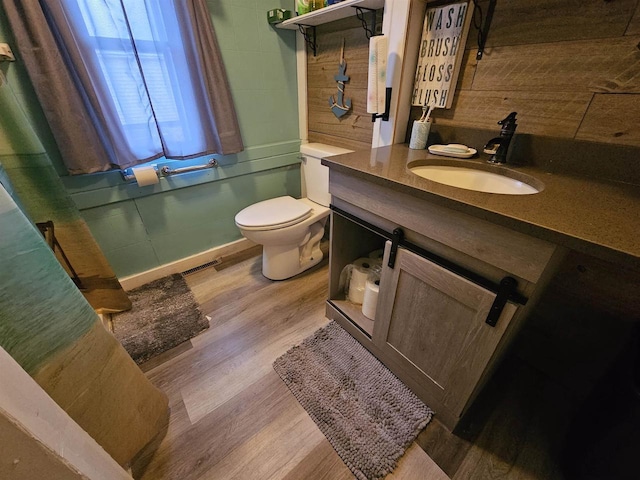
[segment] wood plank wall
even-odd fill
[[[501,0],[497,3],[483,59],[476,61],[477,31],[471,27],[453,109],[436,111],[433,116],[435,124],[497,130],[496,122],[512,111],[518,111],[519,133],[640,147],[640,2],[636,0],[588,0],[568,2],[564,0]],[[308,52],[309,140],[329,143],[348,148],[370,148],[373,125],[366,111],[366,82],[368,42],[358,20],[353,17],[317,27],[317,57]],[[346,74],[351,77],[345,88],[345,95],[353,100],[353,110],[338,120],[330,111],[328,99],[338,91],[334,77],[337,72],[342,37],[345,41]],[[413,107],[411,121],[421,114],[420,108]],[[481,9],[486,13],[489,0],[480,0]]]
[[[518,111],[518,133],[583,140],[622,145],[640,146],[640,2],[636,0],[618,0],[610,2],[599,0],[570,1],[562,0],[501,0],[497,3],[483,59],[476,61],[477,32],[473,27],[469,34],[463,65],[452,110],[437,110],[433,116],[436,124],[498,130],[496,123],[512,111]],[[482,0],[478,3],[486,14],[489,0]],[[414,106],[411,119],[419,117],[420,109]]]
[[[317,54],[314,58],[312,51],[307,50],[309,142],[321,142],[352,149],[371,148],[373,125],[370,114],[366,113],[368,57],[369,42],[359,20],[355,17],[349,18],[317,27]],[[346,73],[351,78],[345,85],[345,98],[351,98],[352,110],[340,118],[336,118],[330,109],[329,97],[337,95],[337,84],[334,77],[338,72],[338,66],[340,62],[340,53],[343,37],[345,42],[344,56],[347,64]],[[378,31],[382,24],[382,11],[380,10],[377,18]]]

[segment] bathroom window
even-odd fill
[[[185,57],[180,35],[171,35],[174,45],[170,45],[169,36],[179,28],[172,8],[162,8],[160,4],[142,2],[138,0],[125,1],[124,17],[114,17],[112,8],[104,1],[90,0],[76,3],[81,14],[75,24],[79,42],[84,43],[84,50],[96,56],[87,60],[93,64],[96,80],[100,82],[103,89],[101,101],[114,111],[114,117],[122,127],[129,142],[140,144],[142,140],[156,142],[160,140],[157,128],[148,128],[156,122],[161,125],[164,134],[178,141],[198,142],[198,137],[192,133],[198,129],[197,102],[189,86],[192,81]]]
[[[243,148],[232,100],[206,0],[67,0],[63,2],[8,0],[7,12],[18,41],[27,48],[21,54],[34,57],[25,63],[67,167],[72,174],[121,169],[163,158],[180,160],[211,154],[237,153]],[[50,48],[58,48],[59,56],[39,52],[46,37],[51,37]],[[50,59],[65,59],[62,65]]]

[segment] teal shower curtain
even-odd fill
[[[72,200],[66,191],[49,157],[10,84],[2,75],[4,80],[0,86],[0,168],[0,181],[33,224],[51,222],[57,245],[54,250],[57,258],[71,277],[73,269],[77,275],[79,289],[92,307],[99,313],[116,312],[131,309],[131,303]],[[10,225],[6,225],[0,235],[5,235]],[[50,240],[50,228],[47,234]],[[12,281],[8,276],[5,281]],[[62,255],[64,251],[66,260]]]
[[[8,182],[6,172],[0,171],[0,270],[3,280],[0,284],[0,344],[64,411],[121,465],[127,465],[156,435],[160,439],[166,430],[168,418],[168,401],[166,395],[152,385],[118,342],[103,326],[95,312],[54,257],[39,231],[25,215],[4,187]]]

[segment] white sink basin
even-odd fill
[[[542,189],[525,182],[525,181],[501,174],[478,169],[458,166],[442,165],[417,165],[408,167],[412,173],[432,181],[459,188],[489,193],[516,195],[526,195],[539,193]],[[529,183],[538,183],[534,179]]]

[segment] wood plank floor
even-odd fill
[[[272,368],[272,361],[329,321],[324,316],[324,302],[327,296],[328,269],[326,260],[315,268],[291,280],[276,283],[262,277],[260,251],[254,249],[223,261],[221,265],[189,275],[186,279],[202,309],[211,319],[211,329],[142,366],[149,379],[169,395],[171,414],[167,434],[158,447],[142,455],[133,465],[134,478],[144,480],[238,479],[335,480],[354,478],[317,427]],[[563,479],[556,464],[571,411],[567,393],[540,373],[514,357],[499,370],[478,400],[461,431],[452,434],[435,419],[423,432],[401,460],[398,468],[387,479],[465,480],[470,479]]]
[[[275,359],[328,322],[324,314],[328,282],[328,266],[326,260],[313,269],[286,282],[274,282],[262,277],[260,250],[253,250],[224,261],[222,265],[189,275],[186,279],[204,313],[211,318],[211,329],[142,366],[149,379],[169,395],[171,414],[167,434],[155,451],[142,455],[133,466],[134,478],[147,480],[236,479],[337,480],[354,478],[318,428],[271,367]],[[389,479],[444,479],[448,478],[417,444],[413,444]]]

